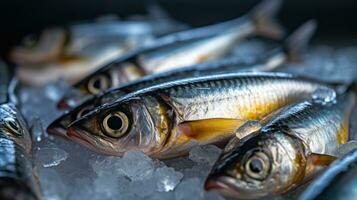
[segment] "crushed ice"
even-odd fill
[[[44,195],[44,200],[77,199],[94,199],[103,200],[116,199],[120,200],[131,199],[150,199],[154,200],[167,199],[203,199],[216,200],[224,199],[214,192],[207,193],[203,189],[203,182],[221,151],[218,147],[211,145],[193,148],[188,156],[165,161],[153,160],[141,152],[133,151],[126,153],[123,158],[99,155],[81,146],[63,138],[48,136],[45,131],[46,126],[61,114],[56,108],[56,103],[69,87],[66,83],[60,81],[38,88],[23,88],[20,94],[21,108],[33,132],[35,144],[34,149],[35,164]],[[323,80],[347,82],[356,79],[357,69],[354,65],[357,61],[357,48],[334,49],[323,46],[314,49],[307,55],[305,62],[291,64],[283,70]],[[245,43],[234,50],[233,54],[245,61],[252,60],[267,48],[261,43],[253,40]],[[328,100],[332,99],[329,92],[324,91],[318,95]],[[284,197],[274,196],[273,199],[288,199],[292,196]],[[352,124],[352,133],[356,133],[357,125]],[[353,114],[354,119],[357,119],[357,114]]]

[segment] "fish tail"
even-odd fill
[[[146,9],[148,13],[149,17],[151,17],[153,19],[169,19],[171,18],[168,12],[161,6],[157,0],[151,0],[147,1]]]
[[[316,20],[309,20],[303,24],[288,37],[285,41],[284,47],[283,47],[285,52],[287,53],[289,60],[294,61],[299,61],[301,60],[301,56],[303,53],[307,48],[311,39],[315,32],[317,27],[317,23]]]
[[[257,31],[259,35],[262,35],[268,37],[272,39],[280,39],[285,36],[285,31],[281,24],[275,18],[277,14],[280,9],[282,2],[282,0],[264,0],[264,1],[256,6],[252,11],[253,18],[255,21],[257,27]]]

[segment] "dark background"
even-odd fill
[[[150,2],[143,0],[36,0],[0,0],[0,55],[5,56],[10,47],[19,42],[24,35],[30,33],[37,33],[46,26],[57,25],[65,25],[73,21],[89,20],[110,13],[117,14],[122,17],[132,14],[146,14],[145,5]],[[357,35],[357,0],[285,0],[279,17],[288,30],[292,30],[304,21],[313,18],[317,19],[319,23],[319,27],[317,37],[320,41],[328,42],[336,40],[349,41]],[[176,19],[194,26],[200,26],[209,24],[234,18],[243,14],[260,1],[258,0],[157,0],[157,2]]]

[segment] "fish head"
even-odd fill
[[[27,153],[29,153],[31,149],[31,137],[27,126],[25,121],[14,105],[10,104],[4,104],[0,105],[0,131],[1,137],[5,137],[13,141],[20,146],[25,149]]]
[[[170,128],[167,107],[152,97],[133,97],[116,102],[112,104],[99,107],[74,122],[69,126],[67,134],[69,138],[82,144],[97,152],[112,155],[121,156],[126,152],[130,150],[140,150],[146,153],[150,154],[150,152],[156,151],[164,144]]]
[[[51,134],[62,136],[66,136],[67,132],[67,128],[70,124],[83,116],[88,113],[96,107],[98,100],[96,97],[93,97],[88,99],[81,104],[77,106],[71,110],[67,111],[61,116],[59,117],[54,121],[47,127],[47,131],[50,135]]]
[[[59,109],[63,109],[74,108],[80,103],[87,97],[95,95],[99,95],[106,90],[112,87],[113,86],[113,82],[111,77],[109,74],[102,72],[104,73],[96,73],[85,78],[76,84],[74,86],[75,89],[71,92],[66,93],[62,99],[58,102],[57,106]]]
[[[106,68],[96,72],[86,77],[79,82],[74,85],[74,90],[66,94],[59,102],[57,106],[61,109],[66,109],[77,106],[81,102],[83,102],[83,99],[87,97],[96,95],[99,96],[107,94],[111,95],[120,95],[126,92],[120,91],[113,89],[112,93],[108,92],[110,89],[123,84],[134,81],[138,79],[144,75],[137,65],[132,62],[126,62],[120,63],[110,64]]]
[[[233,145],[228,145],[226,149],[216,163],[206,181],[205,186],[206,190],[215,190],[225,196],[233,198],[254,199],[266,196],[270,194],[280,194],[292,187],[297,180],[302,176],[302,167],[299,166],[300,162],[305,163],[305,160],[301,161],[296,149],[296,139],[286,135],[279,131],[271,133],[264,133],[258,132],[248,137],[243,141],[237,142]]]
[[[45,30],[38,36],[33,35],[25,37],[22,45],[15,47],[11,53],[11,59],[15,62],[19,64],[36,64],[53,61],[57,59],[61,54],[65,45],[68,36],[66,31],[62,29],[58,28],[51,28]]]

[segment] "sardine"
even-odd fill
[[[22,82],[32,85],[39,85],[62,78],[70,83],[74,83],[96,70],[104,64],[122,55],[128,51],[144,43],[150,42],[153,38],[144,31],[146,28],[145,24],[140,25],[140,22],[134,26],[131,24],[106,22],[91,24],[82,24],[71,26],[69,30],[55,28],[44,31],[38,43],[33,47],[18,47],[13,51],[12,60],[18,63],[17,71],[17,75]],[[124,35],[122,28],[128,26],[125,30],[132,33],[129,35]]]
[[[271,52],[264,55],[254,64],[244,64],[240,59],[234,58],[229,58],[196,65],[192,67],[185,68],[148,76],[128,84],[124,84],[123,86],[111,89],[103,93],[94,96],[85,101],[53,122],[47,129],[49,133],[53,134],[66,135],[66,130],[68,125],[88,112],[96,107],[115,100],[131,92],[158,84],[190,77],[197,77],[207,75],[211,75],[223,73],[243,71],[268,71],[273,70],[286,63],[299,57],[301,51],[305,49],[310,38],[315,29],[316,25],[314,21],[309,21],[292,34],[281,47],[271,50]],[[76,106],[76,102],[66,102]],[[61,107],[66,107],[69,105],[66,104]]]
[[[113,62],[109,63],[74,85],[75,88],[79,89],[81,95],[93,95],[128,82],[136,80],[143,76],[189,66],[207,61],[218,59],[226,55],[234,46],[238,42],[250,36],[258,34],[277,38],[281,38],[283,34],[281,27],[277,25],[273,18],[280,6],[280,0],[266,0],[247,15],[227,22],[210,26],[187,31],[164,37],[155,41],[153,45],[134,51],[123,56]],[[63,101],[74,98],[72,94],[65,96]]]
[[[35,200],[40,199],[40,192],[39,185],[32,170],[32,163],[30,159],[31,151],[31,138],[26,125],[25,121],[13,103],[8,100],[10,99],[6,93],[6,97],[2,97],[1,99],[6,99],[5,102],[0,102],[0,160],[1,158],[0,167],[0,199],[4,199]],[[1,74],[1,80],[10,78],[7,73],[2,73]],[[7,82],[6,86],[2,85],[1,90],[7,90]],[[5,92],[0,93],[5,95]],[[6,70],[1,69],[2,72]]]
[[[308,189],[299,197],[299,200],[315,200],[319,199],[330,200],[352,200],[356,198],[357,176],[357,149],[355,149],[338,160],[333,163],[319,178],[309,185]]]
[[[109,104],[105,104],[90,112],[74,122],[69,126],[68,133],[69,138],[79,142],[99,152],[120,156],[128,150],[140,149],[152,157],[163,158],[169,158],[186,154],[193,146],[214,143],[223,142],[232,137],[232,133],[245,122],[252,119],[260,119],[266,115],[286,105],[308,97],[319,87],[328,87],[324,84],[296,77],[288,74],[272,73],[248,73],[232,73],[191,78],[160,84],[131,93]]]
[[[132,48],[147,42],[155,36],[163,35],[187,29],[188,27],[180,22],[174,20],[157,4],[151,2],[148,6],[148,15],[130,20],[122,21],[116,19],[106,20],[98,20],[93,22],[73,24],[63,28],[50,28],[44,30],[37,41],[33,36],[26,36],[22,46],[15,47],[11,53],[12,61],[18,64],[24,64],[28,67],[41,67],[43,63],[47,63],[53,61],[59,61],[58,65],[75,58],[92,57],[101,52],[99,49],[109,46],[112,50],[117,49],[124,49]]]
[[[347,142],[348,138],[349,122],[349,117],[355,104],[355,93],[349,92],[335,96],[335,92],[332,89],[318,89],[320,95],[313,95],[314,98],[295,104],[289,105],[256,123],[250,122],[241,129],[237,129],[236,134],[238,138],[245,136],[243,140],[233,138],[228,144],[213,168],[205,184],[206,190],[216,190],[224,196],[240,199],[253,199],[273,194],[283,194],[293,189],[297,186],[310,179],[317,173],[336,159],[339,147]]]

